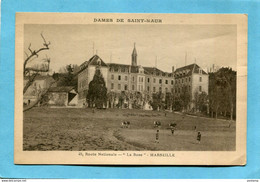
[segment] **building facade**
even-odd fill
[[[48,91],[48,105],[51,106],[63,106],[65,107],[70,106],[74,106],[78,105],[78,95],[73,86],[62,86],[58,87],[51,87]]]
[[[78,83],[79,101],[79,105],[86,105],[86,96],[88,89],[89,83],[93,78],[95,71],[95,69],[98,65],[100,69],[105,81],[108,92],[121,93],[122,91],[130,93],[138,92],[144,95],[152,96],[153,93],[161,92],[165,94],[169,92],[175,94],[180,94],[183,83],[189,85],[191,96],[196,90],[202,91],[202,90],[208,93],[208,77],[207,73],[202,70],[197,64],[190,65],[174,70],[174,67],[172,67],[172,72],[165,72],[155,67],[144,67],[138,64],[138,57],[135,45],[132,54],[132,58],[131,65],[124,64],[110,63],[105,63],[98,55],[94,55],[91,59],[85,62],[80,66],[80,70],[78,74]]]
[[[56,85],[56,83],[53,84],[54,80],[51,76],[47,75],[40,75],[40,74],[36,76],[33,82],[24,94],[23,99],[23,103],[26,105],[28,105],[33,102],[36,101],[40,93],[44,90],[50,87],[50,86],[55,87]],[[23,82],[24,86],[25,88],[25,86],[29,80],[29,78],[27,77],[25,77]]]
[[[192,64],[176,69],[176,70],[174,74],[175,80],[175,95],[180,96],[180,94],[184,92],[185,88],[190,96],[190,104],[189,104],[187,109],[191,110],[192,109],[193,109],[195,104],[194,103],[196,93],[200,94],[200,93],[204,92],[208,95],[208,87],[209,83],[208,74],[203,70],[196,64]]]

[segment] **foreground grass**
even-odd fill
[[[75,151],[92,150],[146,150],[179,151],[218,151],[235,150],[235,122],[229,127],[227,121],[216,120],[207,118],[198,118],[172,113],[167,113],[165,117],[165,112],[134,110],[120,110],[116,109],[98,110],[93,113],[91,109],[80,108],[49,108],[36,108],[24,113],[24,130],[23,134],[24,138],[23,144],[24,150],[71,150]],[[160,143],[155,143],[155,134],[156,130],[153,125],[153,121],[159,121],[163,124],[160,128]],[[177,123],[176,131],[172,137],[169,127],[170,122]],[[122,121],[130,121],[131,125],[130,128],[121,128]],[[199,145],[196,140],[197,131],[201,131],[202,135],[202,139]],[[196,132],[194,129],[196,125]]]

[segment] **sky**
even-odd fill
[[[101,59],[107,63],[112,63],[131,64],[131,56],[135,42],[137,53],[137,65],[155,67],[167,72],[171,72],[173,66],[176,68],[191,64],[195,62],[205,70],[213,65],[223,67],[230,67],[236,71],[237,53],[236,49],[237,45],[237,32],[236,25],[165,25],[159,24],[150,25],[146,24],[138,25],[103,25],[97,24],[93,25],[89,24],[85,25],[75,25],[64,24],[60,25],[46,24],[26,24],[24,27],[24,51],[29,53],[28,46],[31,42],[31,49],[37,49],[41,47],[43,42],[40,35],[42,32],[46,40],[51,42],[50,50],[41,52],[38,59],[48,56],[51,60],[50,69],[56,72],[61,68],[69,64],[75,64],[79,65],[88,60],[96,53]]]

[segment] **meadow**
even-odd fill
[[[94,150],[135,151],[151,150],[152,151],[230,151],[235,150],[236,144],[236,125],[235,121],[219,120],[208,118],[196,117],[187,115],[180,113],[173,113],[167,112],[121,109],[93,110],[89,108],[60,108],[36,107],[24,113],[23,128],[23,147],[25,151],[90,151]],[[173,122],[177,124],[174,135],[172,135],[169,124]],[[128,120],[131,125],[127,128],[122,127],[121,123]],[[159,143],[155,143],[155,135],[158,128],[159,132]],[[200,144],[197,141],[197,132],[200,131],[202,136]],[[159,128],[154,127],[154,121],[160,121],[161,125]]]

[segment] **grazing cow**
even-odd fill
[[[169,127],[173,128],[177,126],[177,124],[175,123],[171,123],[170,122]]]
[[[174,135],[174,131],[176,126],[177,126],[177,124],[173,122],[174,123],[170,123],[169,126],[171,129],[171,134]]]
[[[130,126],[130,122],[129,121],[125,121],[121,123],[123,129],[124,128],[129,128]]]
[[[154,127],[158,127],[161,126],[161,122],[158,121],[154,121]]]

